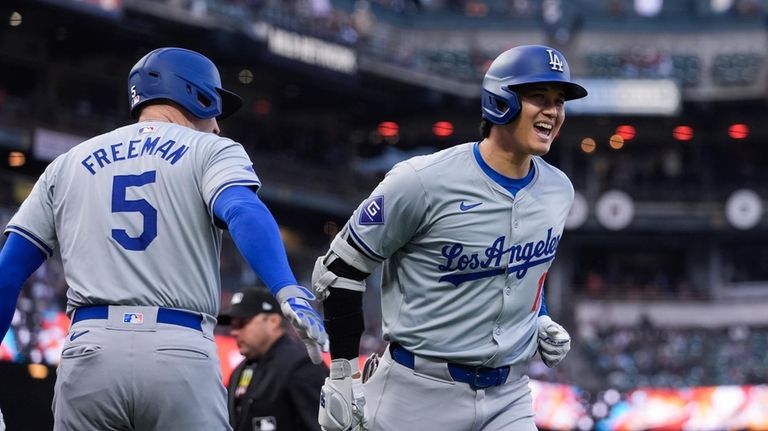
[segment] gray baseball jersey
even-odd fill
[[[49,256],[59,246],[68,286],[68,313],[80,306],[99,304],[161,306],[196,311],[213,316],[218,315],[220,295],[219,254],[221,243],[221,230],[213,224],[212,204],[221,191],[232,185],[259,186],[260,182],[244,149],[232,140],[166,122],[144,122],[120,128],[88,140],[55,159],[47,168],[5,230],[18,233],[34,243]]]
[[[542,285],[555,255],[574,196],[573,187],[566,175],[539,157],[533,157],[535,176],[515,197],[485,174],[473,155],[473,143],[466,143],[430,155],[416,157],[397,164],[353,214],[347,225],[352,239],[369,258],[383,262],[382,297],[383,327],[385,338],[398,343],[417,355],[438,358],[467,365],[496,367],[528,361],[537,348],[536,332]]]

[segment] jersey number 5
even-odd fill
[[[130,237],[124,229],[112,229],[112,238],[120,244],[124,249],[135,251],[140,251],[145,250],[157,235],[157,210],[150,203],[143,199],[135,200],[126,200],[126,189],[129,187],[139,187],[156,182],[156,171],[148,171],[138,175],[116,175],[113,180],[112,201],[112,213],[125,212],[139,212],[143,217],[143,232],[137,237]]]

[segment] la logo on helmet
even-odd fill
[[[564,71],[563,68],[563,62],[557,54],[551,49],[546,50],[549,55],[549,63],[551,67],[551,70],[562,72]]]

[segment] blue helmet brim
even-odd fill
[[[225,89],[217,88],[216,90],[221,97],[222,101],[222,113],[216,119],[222,120],[232,115],[240,109],[243,105],[243,101],[241,97],[234,93]]]

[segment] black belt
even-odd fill
[[[456,381],[469,384],[472,389],[476,390],[501,385],[505,383],[510,373],[510,366],[505,366],[496,368],[482,367],[475,367],[447,362],[447,366],[451,377]],[[395,361],[411,369],[415,369],[415,355],[398,344],[390,344],[390,353]]]
[[[197,330],[202,332],[202,315],[185,311],[159,307],[156,320],[159,323],[171,324],[185,327]],[[109,305],[99,305],[97,306],[88,306],[77,308],[75,311],[72,323],[73,324],[83,320],[94,319],[107,319],[109,312]]]

